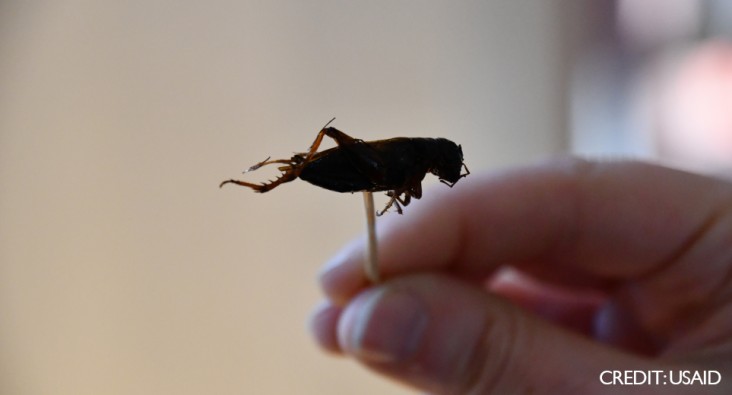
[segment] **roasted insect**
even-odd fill
[[[220,186],[231,183],[251,188],[257,192],[264,193],[284,183],[292,181],[298,177],[312,184],[337,192],[384,191],[390,199],[378,216],[384,213],[394,204],[398,213],[402,213],[402,205],[407,207],[412,197],[419,199],[422,195],[421,182],[428,172],[437,176],[442,182],[451,187],[460,179],[468,175],[469,171],[464,163],[461,146],[443,138],[408,138],[400,137],[383,140],[365,141],[351,137],[335,128],[329,127],[330,121],[321,130],[307,152],[294,154],[290,159],[264,160],[247,169],[244,173],[256,170],[263,166],[271,164],[282,164],[278,169],[283,173],[274,180],[259,184],[231,179],[222,182]],[[316,152],[325,136],[331,137],[337,143],[336,147],[320,152]]]

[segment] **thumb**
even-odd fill
[[[551,325],[492,295],[448,277],[432,274],[420,274],[397,278],[364,291],[345,306],[337,325],[338,342],[342,350],[374,370],[409,385],[437,394],[499,394],[616,393],[619,388],[601,383],[600,375],[605,370],[660,369],[647,360],[617,351]],[[643,386],[643,394],[654,388]],[[630,394],[636,388],[625,388]]]

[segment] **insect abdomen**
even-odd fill
[[[304,180],[314,185],[330,190],[338,192],[354,192],[372,190],[373,184],[353,166],[339,149],[325,150],[304,167],[299,177]]]

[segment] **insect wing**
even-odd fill
[[[338,192],[352,192],[372,190],[373,184],[370,179],[361,172],[353,163],[349,155],[339,147],[336,147],[316,154],[308,165],[304,167],[300,174],[300,178],[314,185],[330,190]]]
[[[369,179],[370,183],[374,186],[378,186],[383,185],[386,166],[384,162],[383,154],[373,142],[365,142],[361,140],[354,140],[353,142],[340,145],[339,149],[357,171],[362,175]]]

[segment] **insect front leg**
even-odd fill
[[[460,167],[465,169],[465,173],[460,175],[458,179],[458,180],[465,177],[471,173],[465,164],[466,163],[462,163]],[[448,182],[448,181],[444,179],[440,179],[440,181],[451,188],[457,183],[457,180],[452,182]]]

